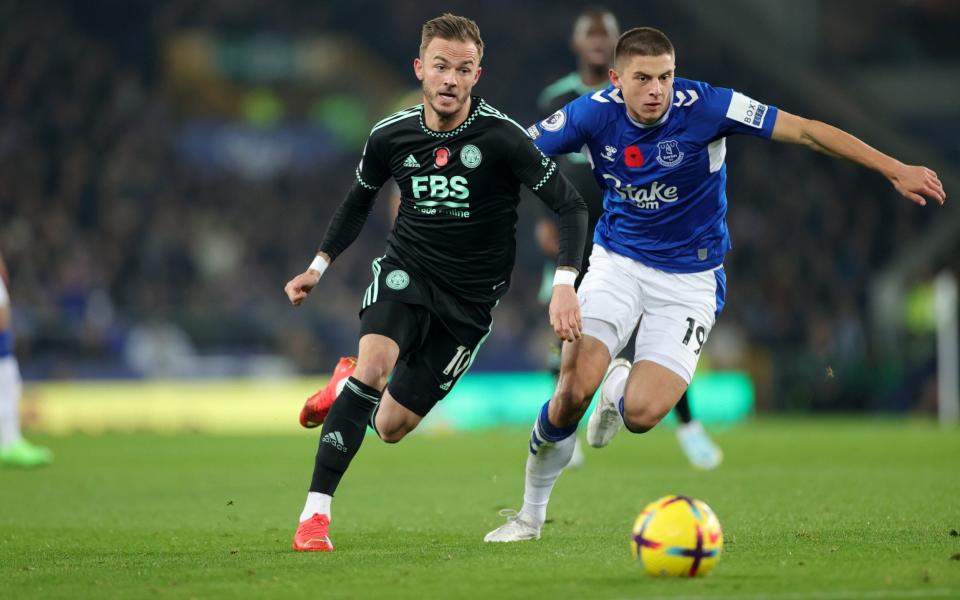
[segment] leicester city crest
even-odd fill
[[[675,140],[668,140],[657,143],[658,150],[657,161],[663,166],[668,168],[677,166],[681,162],[684,157],[684,153],[679,150],[679,143]]]
[[[461,150],[460,154],[461,160],[464,166],[470,168],[475,168],[481,163],[482,157],[481,151],[474,145],[468,144]]]
[[[402,270],[393,270],[385,278],[386,285],[390,288],[396,290],[403,290],[409,285],[410,279],[408,274]]]

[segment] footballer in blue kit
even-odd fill
[[[575,429],[599,387],[600,397],[587,425],[587,442],[596,448],[606,446],[623,426],[635,434],[649,431],[673,408],[692,378],[703,345],[724,305],[726,286],[723,259],[731,244],[726,222],[726,138],[740,133],[800,145],[833,156],[847,159],[883,174],[901,195],[921,206],[929,199],[942,204],[947,196],[936,173],[924,167],[907,165],[875,149],[847,133],[822,122],[801,118],[727,88],[675,77],[675,49],[665,34],[644,26],[626,31],[617,42],[609,87],[580,96],[527,131],[547,157],[584,150],[603,193],[603,211],[595,231],[590,266],[578,290],[582,313],[582,338],[564,344],[557,389],[535,420],[527,457],[523,506],[483,539],[491,543],[538,539],[552,488],[573,452]],[[611,359],[621,352],[639,321],[633,360]]]
[[[550,157],[586,148],[595,176],[604,191],[604,211],[596,227],[593,243],[662,271],[680,273],[698,272],[720,266],[730,243],[725,221],[726,135],[743,134],[771,138],[778,109],[760,103],[730,89],[715,88],[705,83],[678,78],[674,79],[674,101],[657,121],[649,125],[635,120],[625,108],[621,90],[616,85],[579,98],[529,130],[537,146]]]

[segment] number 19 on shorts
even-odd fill
[[[688,324],[688,328],[682,342],[685,345],[689,345],[694,335],[698,346],[694,350],[695,354],[699,355],[705,342],[705,328],[701,325],[697,325],[695,319],[688,317],[686,320]]]

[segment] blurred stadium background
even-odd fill
[[[497,597],[874,599],[960,597],[959,430],[935,425],[956,422],[956,277],[960,269],[960,3],[955,0],[609,0],[624,28],[654,24],[677,45],[680,75],[734,88],[798,114],[836,124],[900,159],[936,169],[951,197],[945,207],[919,208],[899,197],[882,176],[802,149],[744,138],[728,143],[730,252],[727,306],[708,342],[691,395],[695,415],[710,423],[748,420],[734,427],[710,426],[727,458],[710,474],[690,469],[664,426],[644,436],[623,436],[600,454],[587,449],[587,468],[564,475],[542,541],[493,549],[479,541],[519,496],[529,423],[553,386],[545,365],[552,336],[538,295],[544,265],[532,229],[544,210],[532,197],[521,203],[514,287],[494,313],[495,327],[470,373],[416,435],[396,448],[369,441],[337,498],[336,553],[320,557],[288,551],[318,438],[295,423],[303,399],[321,385],[340,355],[356,352],[359,302],[392,220],[386,188],[358,241],[340,257],[304,306],[294,310],[281,292],[285,281],[305,268],[349,185],[370,125],[399,107],[418,102],[412,68],[422,22],[447,10],[475,18],[487,45],[478,92],[523,124],[543,118],[534,107],[541,89],[575,69],[568,36],[583,3],[556,1],[108,0],[0,0],[0,249],[9,267],[17,356],[27,384],[22,409],[28,436],[56,452],[54,465],[37,473],[0,469],[0,598],[111,597]],[[626,548],[630,522],[647,501],[678,491],[709,501],[724,523],[724,561],[708,580],[683,582],[642,579]],[[450,429],[482,429],[449,437]]]
[[[411,66],[423,21],[445,10],[465,13],[478,21],[487,45],[478,92],[523,124],[535,121],[538,92],[575,67],[568,43],[571,24],[584,5],[572,2],[343,2],[258,0],[145,2],[9,0],[0,3],[0,245],[11,274],[17,354],[26,382],[26,425],[57,432],[152,410],[147,427],[167,420],[167,426],[210,426],[200,404],[233,401],[253,429],[275,421],[293,427],[296,408],[341,355],[355,352],[360,298],[392,220],[385,190],[360,239],[338,261],[303,308],[291,309],[281,286],[306,265],[347,188],[369,127],[384,114],[416,101]],[[711,399],[728,392],[762,412],[819,411],[934,415],[939,397],[934,277],[960,271],[960,213],[955,204],[920,209],[901,199],[878,174],[796,148],[739,138],[729,145],[729,221],[735,247],[727,259],[729,290],[726,310],[708,342],[698,378],[721,373],[710,393],[694,394],[695,409],[708,412]],[[680,75],[731,87],[799,114],[842,126],[889,154],[938,170],[949,193],[957,194],[960,151],[960,3],[947,0],[809,1],[735,0],[717,1],[606,2],[624,28],[647,23],[666,30],[677,46]],[[495,328],[453,404],[475,397],[473,424],[487,402],[531,393],[539,404],[551,386],[543,374],[551,336],[538,295],[543,265],[531,228],[543,210],[534,199],[522,203],[513,289],[495,313]],[[533,413],[523,406],[517,418],[526,423]]]

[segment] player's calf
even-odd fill
[[[422,418],[408,408],[399,403],[388,390],[384,393],[380,404],[371,418],[371,425],[379,437],[386,443],[397,443],[417,427]]]
[[[584,335],[579,341],[564,344],[561,362],[561,370],[555,393],[550,403],[549,414],[551,422],[560,427],[566,427],[578,424],[588,408],[610,362],[609,352],[604,344],[590,335]]]
[[[588,393],[582,386],[565,385],[561,382],[558,386],[550,402],[549,409],[550,421],[554,423],[559,427],[566,427],[577,424],[585,413],[590,404],[592,397],[592,393]]]
[[[644,433],[651,430],[666,416],[679,400],[687,386],[686,380],[670,369],[650,360],[644,360],[635,364],[627,381],[623,396],[618,407],[626,428],[633,433]]]

